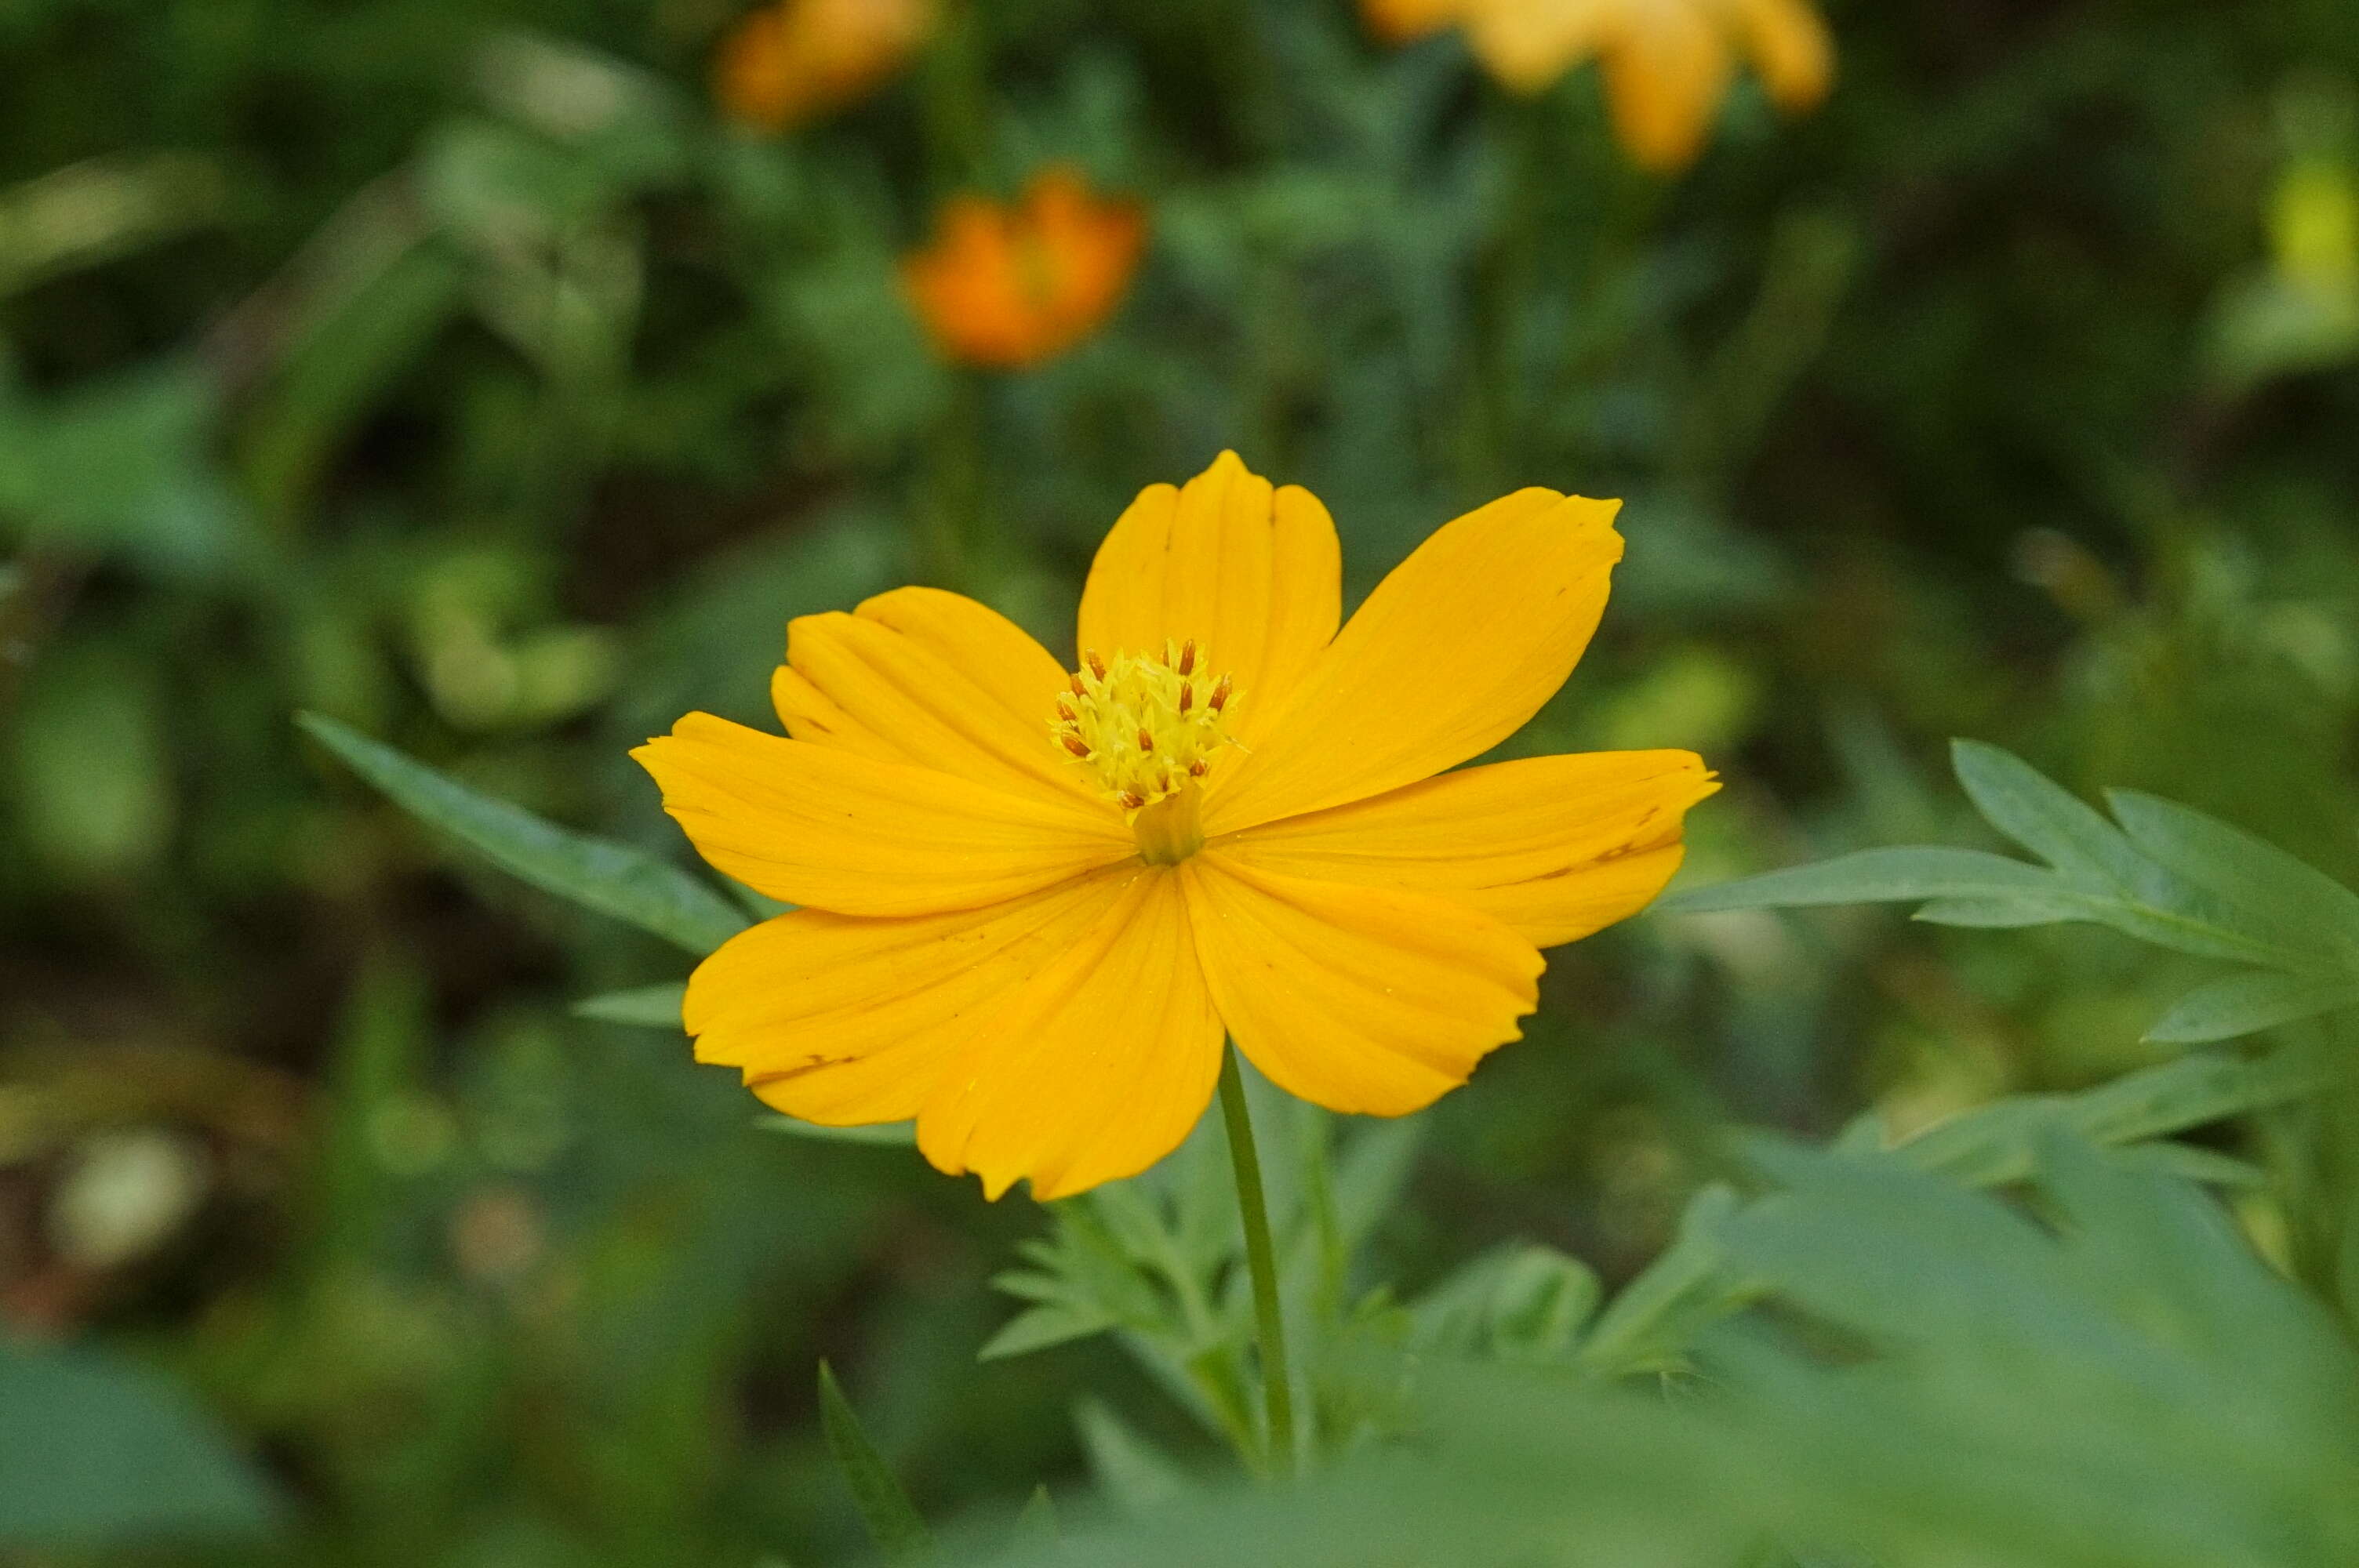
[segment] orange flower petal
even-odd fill
[[[1076,171],[1052,167],[1035,178],[1019,204],[1009,207],[968,195],[945,203],[934,242],[904,259],[904,290],[938,348],[950,359],[1011,368],[1037,363],[1070,348],[1102,324],[1125,294],[1144,246],[1145,215],[1134,202],[1095,199]]]
[[[1199,956],[1221,1016],[1240,1048],[1268,1078],[1298,1097],[1342,1112],[1398,1116],[1419,1108],[1464,1081],[1483,1054],[1521,1034],[1517,1021],[1534,1009],[1542,961],[1532,945],[1498,921],[1455,902],[1426,894],[1284,876],[1210,849],[1180,866]]]
[[[1452,767],[1505,739],[1529,719],[1565,680],[1600,620],[1622,541],[1611,524],[1619,504],[1529,488],[1460,517],[1435,533],[1376,588],[1277,713],[1264,720],[1260,742],[1206,795],[1203,827],[1212,837],[1385,793]]]
[[[1234,452],[1223,451],[1208,469],[1180,489],[1159,484],[1143,491],[1101,544],[1085,588],[1078,623],[1081,646],[1110,656],[1118,652],[1150,653],[1169,641],[1195,640],[1206,670],[1233,677],[1236,697],[1230,713],[1230,732],[1249,748],[1335,633],[1341,612],[1340,547],[1332,517],[1315,497],[1297,486],[1279,488],[1248,470]]]
[[[1720,28],[1694,5],[1669,5],[1626,11],[1603,57],[1606,99],[1617,136],[1636,161],[1665,173],[1684,168],[1700,154],[1734,72],[1731,45]]]
[[[1169,870],[1141,868],[1128,875],[1115,902],[984,1024],[943,1074],[918,1116],[919,1150],[941,1171],[981,1174],[987,1196],[995,1198],[1018,1178],[1029,1177],[1035,1197],[1046,1202],[1142,1171],[1179,1146],[1208,1105],[1219,1073],[1223,1032],[1195,956],[1178,879]]]
[[[689,985],[683,1019],[701,1061],[738,1066],[755,1093],[786,1114],[829,1126],[914,1119],[949,1061],[969,1044],[981,1020],[1097,924],[1126,887],[1131,873],[1116,868],[984,908],[895,919],[863,918],[803,908],[764,922],[731,939],[697,968]]]
[[[1023,795],[990,789],[929,769],[872,760],[837,748],[772,736],[706,714],[690,713],[669,734],[632,752],[663,787],[666,806],[707,860],[726,874],[777,899],[847,914],[904,915],[982,907],[1117,862],[1136,852],[1132,838],[1118,817],[1075,797],[1040,790]]]
[[[1222,839],[1212,847],[1236,861],[1287,875],[1439,894],[1497,918],[1540,948],[1570,942],[1634,913],[1655,896],[1679,865],[1681,820],[1686,809],[1718,788],[1693,752],[1665,751],[1560,755],[1514,761],[1448,773],[1375,798],[1268,824]]]
[[[1014,623],[971,599],[932,589],[908,588],[870,599],[852,615],[836,612],[796,618],[789,625],[788,664],[772,684],[781,719],[796,739],[929,767],[1001,790],[1063,794],[1106,812],[1054,743],[1049,726],[1067,675],[1052,655]]]

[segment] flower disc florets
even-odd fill
[[[1091,649],[1057,703],[1050,729],[1056,742],[1092,772],[1109,798],[1133,813],[1179,794],[1208,773],[1219,751],[1235,744],[1223,720],[1232,695],[1231,680],[1207,673],[1193,639],[1166,645],[1153,655],[1117,653],[1110,661]]]

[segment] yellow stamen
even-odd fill
[[[1234,744],[1223,715],[1233,687],[1225,675],[1214,680],[1209,696],[1200,702],[1197,682],[1213,678],[1200,672],[1200,649],[1190,639],[1146,654],[1117,651],[1111,660],[1090,649],[1070,682],[1072,696],[1057,698],[1049,730],[1058,745],[1089,769],[1104,795],[1132,817],[1142,856],[1153,863],[1172,864],[1194,852],[1201,844],[1197,781],[1206,777],[1220,752]]]

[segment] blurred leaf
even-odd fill
[[[1961,900],[2021,907],[2045,920],[2070,918],[2072,908],[2051,874],[2037,867],[1984,851],[1940,848],[1901,848],[1862,850],[1808,866],[1769,872],[1672,895],[1656,905],[1659,913],[1683,914],[1737,910],[1927,900]]]
[[[2359,1006],[2359,981],[2263,970],[2234,975],[2207,984],[2181,998],[2147,1032],[2147,1040],[2167,1044],[2205,1044],[2253,1033],[2325,1012]]]
[[[170,361],[37,401],[17,392],[0,375],[0,527],[20,523],[36,537],[59,544],[125,553],[151,569],[165,575],[205,575],[236,563],[245,544],[239,504],[223,482],[212,455],[216,391],[202,369],[191,363]]]
[[[513,805],[484,796],[330,718],[306,713],[298,719],[302,728],[410,813],[449,833],[503,868],[536,887],[646,929],[701,956],[718,946],[748,924],[732,904],[703,882],[631,847],[571,833]]]
[[[760,1129],[783,1135],[820,1141],[911,1148],[916,1144],[914,1123],[893,1123],[841,1127],[826,1126],[779,1114],[760,1116],[755,1124]]]
[[[2078,1094],[2017,1096],[1953,1118],[1899,1143],[1892,1152],[1908,1163],[1974,1186],[2020,1181],[2031,1173],[2039,1141],[2062,1130],[2103,1146],[2130,1145],[2296,1099],[2321,1087],[2324,1076],[2308,1054],[2289,1051],[2251,1061],[2219,1054],[2198,1054],[2140,1071]]]
[[[266,1534],[278,1523],[279,1507],[256,1472],[231,1448],[225,1433],[174,1384],[135,1366],[81,1350],[28,1348],[0,1337],[0,1545],[25,1551],[83,1552]]]
[[[890,1563],[926,1561],[934,1554],[933,1538],[884,1459],[864,1433],[825,1359],[819,1365],[818,1386],[822,1428],[830,1453],[851,1492],[873,1542]]]
[[[576,1000],[568,1011],[577,1016],[606,1022],[679,1032],[686,989],[685,983],[669,982],[638,988],[608,992]]]
[[[1104,1402],[1091,1396],[1077,1403],[1072,1417],[1094,1480],[1122,1508],[1134,1513],[1153,1510],[1190,1494],[1197,1485],[1186,1470]]]
[[[223,207],[225,183],[220,168],[212,160],[188,153],[162,152],[92,158],[68,165],[0,192],[0,299],[65,271],[95,265],[213,220]]]
[[[1410,1308],[1418,1344],[1446,1354],[1518,1359],[1552,1359],[1569,1356],[1602,1297],[1602,1288],[1595,1273],[1581,1261],[1547,1246],[1526,1243],[1496,1249],[1467,1264],[1416,1302]]]
[[[1060,1537],[1057,1511],[1048,1488],[1042,1485],[1036,1487],[1016,1520],[1013,1534],[1015,1546],[1021,1550],[1052,1549]]]
[[[1094,1335],[1118,1325],[1119,1319],[1094,1303],[1056,1301],[1035,1306],[1018,1314],[992,1336],[978,1353],[978,1359],[986,1361],[1026,1354]],[[1002,1290],[1013,1290],[1005,1275],[997,1283]]]

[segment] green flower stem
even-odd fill
[[[1269,1470],[1277,1478],[1290,1478],[1294,1469],[1295,1444],[1291,1387],[1275,1257],[1258,1158],[1245,1089],[1234,1045],[1226,1048],[1220,1080],[1220,1098],[1234,1167],[1258,1328],[1262,1376],[1266,1390]]]

